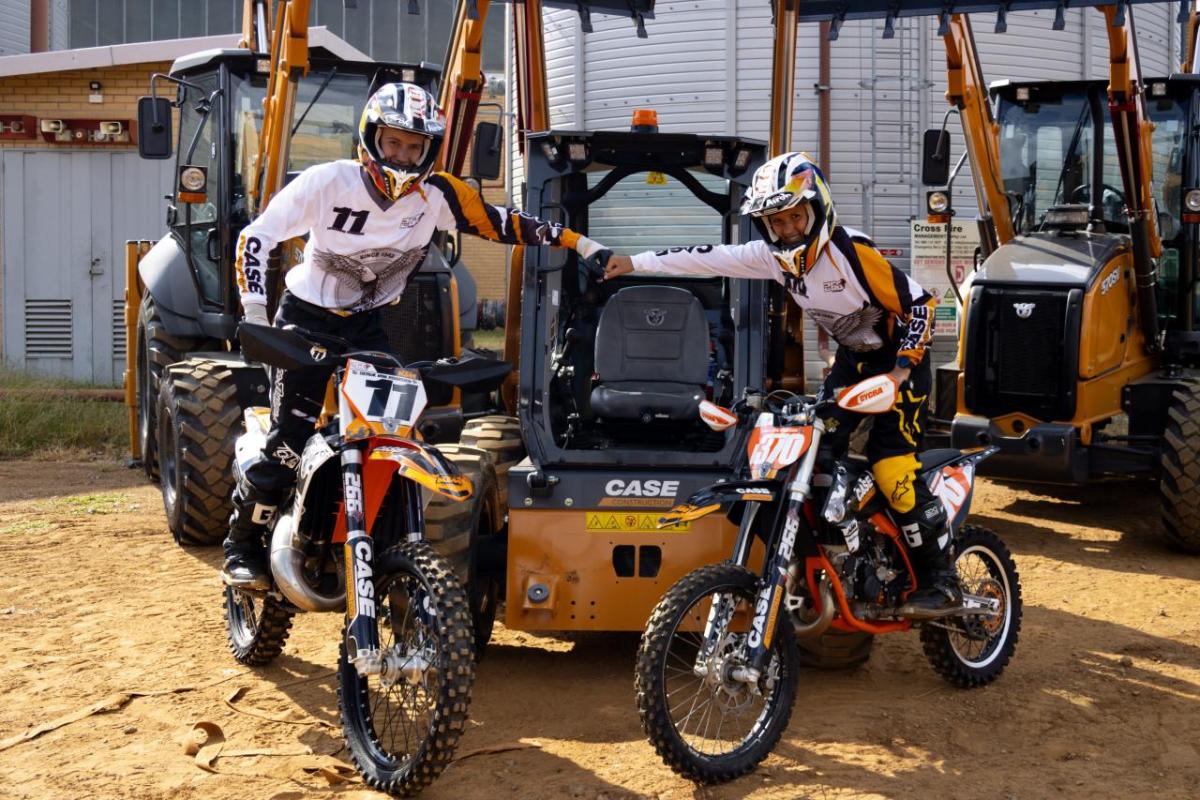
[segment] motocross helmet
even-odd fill
[[[359,124],[359,162],[383,196],[394,201],[411,192],[431,172],[445,133],[445,118],[435,98],[423,88],[411,83],[390,83],[380,87],[366,103]],[[381,131],[387,128],[417,133],[427,139],[423,151],[416,164],[404,165],[388,161],[384,158],[380,144]]]
[[[836,215],[828,186],[819,168],[805,152],[790,152],[776,157],[763,164],[755,173],[741,207],[741,214],[749,215],[778,260],[785,269],[801,277],[814,265],[829,243],[836,221]],[[766,217],[807,203],[812,213],[809,223],[799,243],[783,242],[772,230]]]

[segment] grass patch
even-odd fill
[[[503,350],[505,332],[503,328],[496,328],[488,331],[478,330],[472,332],[473,347],[493,350],[498,352]]]
[[[0,387],[22,390],[20,395],[0,398],[0,458],[10,458],[51,455],[65,455],[115,458],[128,451],[127,414],[125,406],[116,402],[73,399],[60,393],[63,389],[92,388],[63,380],[34,376],[6,367],[0,367]]]
[[[138,509],[137,504],[132,503],[129,495],[118,492],[108,492],[74,495],[57,498],[36,504],[38,510],[44,512],[51,511],[76,515],[85,514],[109,514]]]
[[[20,535],[46,532],[57,528],[55,524],[51,522],[43,520],[37,520],[0,527],[0,536],[9,535]]]

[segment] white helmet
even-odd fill
[[[410,83],[390,83],[380,87],[366,103],[359,124],[359,161],[382,195],[394,201],[411,192],[421,180],[429,174],[437,157],[445,131],[445,118],[435,98],[422,87]],[[385,160],[379,147],[380,133],[385,127],[420,134],[427,139],[420,160],[414,165],[401,165]]]
[[[757,169],[741,206],[741,214],[749,215],[784,267],[798,276],[803,276],[822,254],[830,239],[836,223],[836,215],[828,186],[821,171],[808,154],[801,152],[790,152],[773,158]],[[800,244],[788,244],[778,239],[765,217],[806,203],[813,212]]]

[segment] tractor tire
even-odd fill
[[[156,406],[163,372],[167,367],[184,359],[187,353],[201,349],[207,340],[170,335],[167,331],[152,296],[145,294],[138,311],[135,373],[139,447],[143,469],[152,483],[159,483],[159,467],[157,457],[157,429]]]
[[[489,453],[483,449],[457,444],[437,446],[440,453],[459,468],[472,482],[475,491],[468,500],[459,502],[437,494],[425,509],[425,537],[437,552],[453,564],[466,563],[463,578],[472,618],[476,659],[481,659],[493,631],[504,573],[503,567],[479,562],[479,556],[496,552],[495,537],[501,535],[503,515],[495,469]]]
[[[519,421],[514,417],[492,415],[470,420],[465,424],[460,436],[460,444],[466,445],[484,450],[490,454],[494,465],[499,488],[500,502],[501,509],[507,510],[507,477],[510,469],[525,458],[526,451],[521,434]]]
[[[826,670],[849,670],[859,667],[871,657],[874,635],[861,632],[849,632],[831,629],[819,637],[806,639],[797,637],[796,643],[799,650],[799,664],[804,667]]]
[[[171,367],[162,381],[157,409],[162,493],[168,526],[176,542],[181,545],[217,545],[224,540],[233,508],[231,498],[233,483],[232,464],[235,440],[240,431],[241,409],[237,401],[237,389],[230,367],[209,359],[192,359]]]
[[[1160,471],[1159,492],[1161,500],[1163,529],[1166,540],[1172,545],[1190,553],[1200,553],[1200,386],[1194,385],[1174,392],[1163,437],[1160,455]]]

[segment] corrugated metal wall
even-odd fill
[[[30,7],[29,0],[0,0],[0,56],[4,56],[27,53],[30,51]]]

